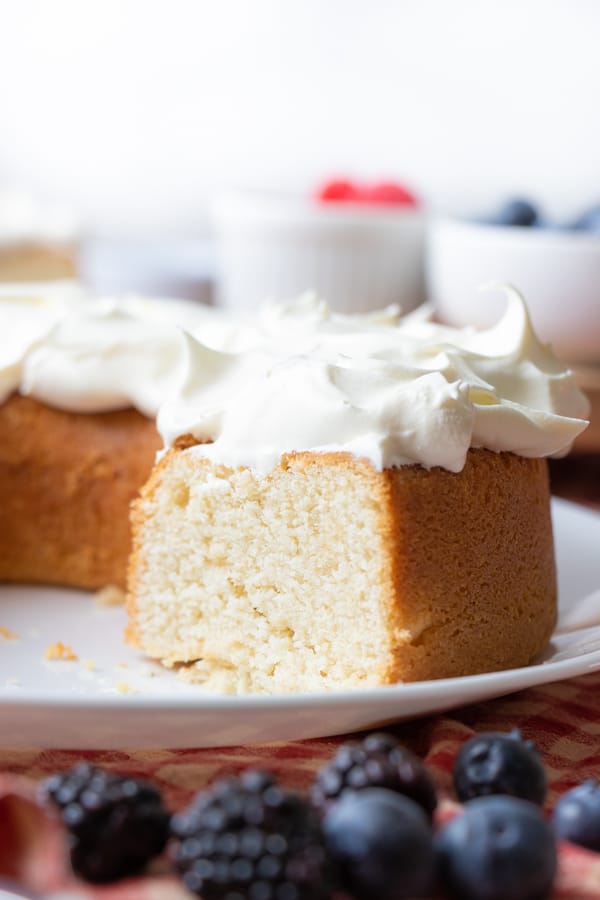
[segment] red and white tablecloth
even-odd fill
[[[189,896],[170,876],[158,873],[146,878],[126,881],[112,887],[92,888],[72,879],[64,870],[62,836],[29,797],[34,782],[83,758],[112,770],[150,779],[161,788],[172,811],[185,805],[194,793],[219,775],[231,774],[251,765],[271,769],[285,785],[302,790],[308,786],[317,768],[329,759],[344,738],[337,738],[277,744],[209,749],[86,752],[25,749],[0,751],[0,785],[0,878],[10,877],[49,900],[87,900],[92,897],[118,900],[181,900]],[[445,807],[452,799],[450,775],[453,757],[463,741],[477,731],[521,729],[524,737],[534,739],[544,758],[550,783],[548,810],[558,794],[588,777],[600,777],[600,672],[573,680],[531,689],[497,700],[387,729],[426,760],[437,782]],[[600,856],[565,844],[560,847],[560,865],[556,897],[583,900],[600,898]]]

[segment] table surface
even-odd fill
[[[41,891],[46,900],[86,900],[98,897],[107,900],[181,900],[189,896],[170,876],[162,875],[127,881],[111,888],[93,889],[71,879],[56,856],[49,858],[52,841],[38,839],[48,824],[42,812],[22,797],[29,784],[84,758],[112,770],[150,779],[162,790],[168,807],[173,810],[182,808],[199,789],[218,776],[233,774],[249,766],[271,769],[284,785],[304,791],[320,766],[330,758],[345,738],[335,738],[300,742],[214,749],[85,752],[36,749],[0,749],[0,794],[0,833],[7,820],[22,826],[18,839],[0,844],[0,878],[11,876],[30,889]],[[519,728],[525,738],[533,739],[543,755],[549,781],[548,812],[559,794],[588,778],[600,778],[600,672],[583,677],[527,690],[500,699],[386,729],[427,761],[438,786],[444,809],[452,802],[451,775],[452,760],[462,743],[475,732]],[[600,897],[600,855],[564,844],[560,847],[560,864],[555,897],[582,900]],[[599,480],[589,474],[583,479],[577,467],[552,478],[559,494],[600,509]],[[18,804],[28,806],[30,827],[23,826],[26,818]],[[15,776],[25,776],[26,782],[15,784]],[[590,471],[598,472],[598,459]]]

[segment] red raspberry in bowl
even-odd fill
[[[417,198],[408,188],[397,182],[391,181],[382,181],[372,184],[362,184],[343,178],[336,178],[325,182],[317,191],[315,196],[319,202],[328,203],[357,203],[368,206],[390,206],[417,207],[419,203]]]
[[[362,190],[354,183],[347,179],[339,178],[327,181],[317,190],[316,199],[322,202],[359,202],[362,198]]]
[[[399,183],[391,181],[382,181],[370,187],[366,193],[365,202],[376,205],[397,206],[405,206],[418,207],[418,201],[415,195],[407,188]]]

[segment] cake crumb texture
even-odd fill
[[[411,466],[377,472],[368,462],[343,453],[287,455],[266,477],[212,463],[192,451],[174,449],[163,457],[133,508],[134,550],[130,561],[128,640],[168,665],[183,666],[186,678],[223,693],[308,691],[374,686],[406,681],[465,675],[526,664],[543,649],[555,625],[556,589],[546,461],[472,449],[462,473]]]

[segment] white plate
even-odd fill
[[[98,749],[220,746],[300,739],[346,733],[454,708],[528,687],[580,675],[600,668],[600,515],[562,501],[552,501],[558,564],[560,605],[559,624],[544,658],[529,667],[476,676],[400,685],[370,690],[297,695],[232,697],[209,695],[181,682],[174,672],[166,671],[124,645],[121,637],[125,616],[123,608],[101,608],[82,592],[23,586],[0,586],[0,625],[19,635],[19,640],[0,639],[0,739],[3,745]],[[44,648],[58,640],[70,645],[80,658],[76,662],[43,660]],[[85,667],[92,660],[94,669]]]

